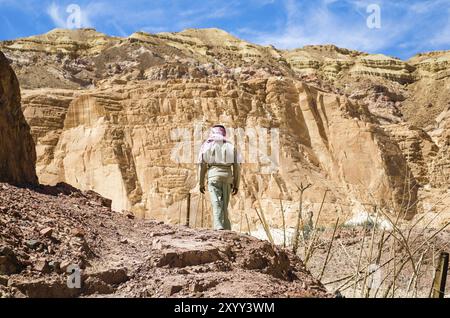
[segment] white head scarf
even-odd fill
[[[239,163],[242,162],[240,154],[237,153],[236,159],[234,158],[234,154],[235,148],[231,143],[226,137],[226,129],[220,126],[216,126],[212,127],[208,138],[201,146],[198,158],[198,163],[205,161],[208,163],[232,164],[235,160]],[[214,148],[219,149],[223,152],[218,154],[216,153],[213,158],[205,158],[207,153]]]

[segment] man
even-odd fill
[[[211,129],[208,139],[202,144],[199,155],[198,161],[200,165],[199,187],[201,193],[205,193],[205,178],[207,174],[208,190],[210,196],[213,212],[213,228],[217,230],[231,230],[231,226],[228,214],[228,207],[230,196],[230,191],[233,196],[238,193],[240,178],[240,156],[232,143],[227,140],[225,127],[221,125],[214,125]]]

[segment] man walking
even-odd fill
[[[201,193],[205,193],[205,179],[207,175],[208,191],[210,196],[213,212],[213,228],[217,230],[231,230],[231,226],[228,214],[228,206],[230,197],[230,193],[235,196],[239,190],[240,174],[240,164],[241,160],[239,155],[233,144],[227,140],[225,127],[221,125],[214,125],[211,129],[208,139],[202,144],[199,155],[198,161],[200,165],[199,187]]]

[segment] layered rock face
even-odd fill
[[[291,51],[285,53],[286,59],[297,73],[302,75],[315,74],[320,74],[331,80],[337,80],[343,76],[349,75],[353,76],[364,75],[381,77],[390,80],[401,83],[408,83],[413,81],[413,77],[412,72],[415,68],[400,60],[386,56],[381,54],[371,55],[365,53],[343,49],[330,45],[323,46],[307,46],[304,48]]]
[[[447,111],[450,105],[450,52],[446,51],[439,51],[417,55],[408,62],[417,69],[414,73],[417,80],[408,87],[407,97],[402,106],[402,111],[406,120],[417,126],[425,128],[428,132],[434,125],[439,115],[443,112]]]
[[[24,88],[88,88],[101,80],[114,78],[118,80],[164,80],[169,78],[192,77],[220,77],[224,76],[248,78],[256,74],[293,75],[292,71],[280,52],[272,47],[263,47],[239,40],[223,31],[215,29],[199,30],[188,30],[174,34],[169,33],[149,34],[138,32],[127,38],[108,37],[91,29],[65,30],[56,29],[44,35],[10,41],[1,42],[0,47],[13,61],[16,72]]]
[[[37,162],[36,170],[38,175],[41,175],[40,171],[53,160],[54,153],[54,149],[58,142],[59,138],[64,126],[64,120],[70,103],[76,93],[72,90],[56,89],[49,90],[43,89],[42,90],[24,91],[22,95],[22,99],[23,111],[26,118],[31,127],[31,133],[36,144]],[[45,183],[45,176],[41,181]]]
[[[21,108],[19,83],[5,56],[0,51],[0,150],[0,181],[17,184],[34,183],[38,182],[35,170],[36,154],[34,143],[30,133],[30,128],[24,118]]]
[[[179,222],[180,203],[188,192],[196,192],[196,169],[195,160],[201,138],[193,139],[199,129],[207,133],[207,128],[218,121],[230,128],[241,129],[251,139],[268,138],[258,146],[260,152],[268,151],[251,159],[250,142],[236,140],[246,160],[243,167],[245,187],[241,196],[232,202],[234,225],[238,225],[243,214],[248,213],[251,225],[255,226],[259,219],[253,210],[254,201],[259,197],[273,227],[282,227],[278,201],[282,198],[291,213],[287,213],[290,224],[294,224],[297,192],[296,183],[311,182],[314,190],[304,196],[311,209],[316,209],[325,190],[331,190],[326,206],[326,211],[335,210],[341,204],[350,205],[354,202],[372,202],[413,215],[416,208],[401,203],[406,191],[412,191],[415,200],[414,188],[403,186],[409,170],[399,147],[374,123],[368,110],[340,96],[327,93],[297,81],[272,77],[245,81],[226,79],[204,79],[155,81],[143,83],[117,84],[105,83],[97,89],[73,95],[69,107],[46,106],[66,112],[62,127],[49,120],[46,128],[36,128],[36,132],[48,130],[40,137],[42,141],[53,135],[57,143],[46,145],[51,155],[42,155],[38,168],[42,182],[48,184],[66,182],[82,189],[93,189],[113,200],[113,209],[118,210],[127,209],[148,217],[154,217],[174,223]],[[193,200],[193,215],[200,216],[200,197],[195,193]],[[279,140],[273,143],[270,134],[278,134]],[[331,220],[338,216],[330,213],[326,216]],[[31,101],[26,108],[27,115],[32,107]]]
[[[432,138],[436,140],[436,143],[439,147],[438,153],[435,160],[433,162],[433,174],[433,182],[435,186],[444,187],[450,183],[450,114],[450,107],[448,107],[447,110],[443,111],[436,119],[434,127],[430,128],[429,132]]]
[[[12,61],[24,89],[23,108],[37,145],[38,160],[37,169],[41,182],[52,184],[63,181],[83,189],[92,189],[111,199],[115,210],[129,209],[140,215],[160,218],[175,223],[184,222],[185,199],[188,192],[192,193],[193,222],[202,223],[208,213],[196,190],[196,167],[194,162],[201,134],[212,124],[219,122],[236,131],[250,135],[240,140],[248,160],[244,165],[243,190],[231,201],[234,229],[247,228],[246,218],[252,231],[260,221],[253,207],[260,205],[272,227],[281,228],[281,202],[288,226],[294,226],[298,209],[299,184],[313,183],[313,187],[305,193],[305,212],[318,210],[325,192],[323,220],[329,222],[355,212],[371,210],[376,205],[385,207],[392,213],[403,213],[408,218],[424,209],[421,199],[426,188],[428,202],[448,187],[448,129],[445,112],[448,80],[448,52],[420,55],[406,62],[381,55],[373,55],[330,46],[308,46],[294,51],[284,51],[245,42],[217,29],[189,30],[178,33],[149,34],[138,32],[127,38],[111,37],[89,30],[55,30],[45,35],[0,43],[0,47]],[[248,151],[250,140],[257,140],[258,150],[266,149],[251,159]],[[279,145],[278,157],[271,157],[271,148]],[[430,97],[425,87],[432,87]],[[428,110],[432,116],[423,116]]]

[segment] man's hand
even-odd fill
[[[199,187],[199,191],[203,194],[205,193],[205,187],[206,186],[202,185]]]
[[[238,192],[238,188],[234,187],[233,186],[232,193],[233,196],[237,194]]]

